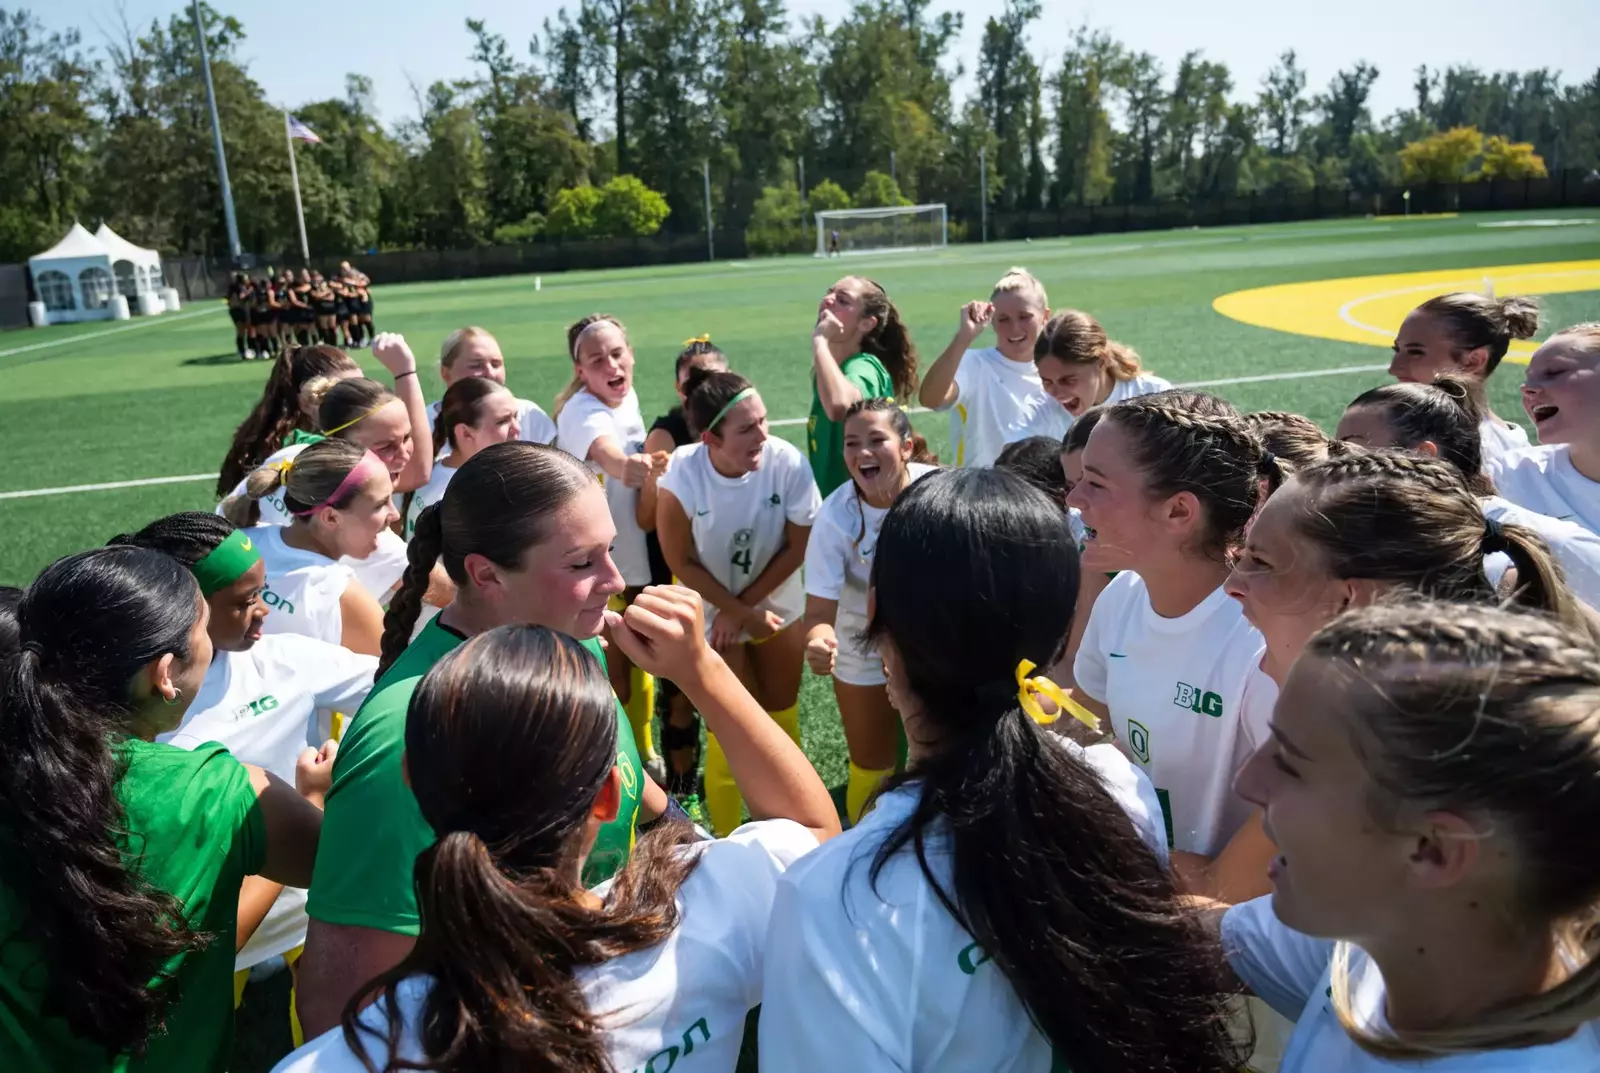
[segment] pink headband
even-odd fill
[[[387,466],[374,454],[368,449],[331,494],[322,501],[304,510],[290,512],[297,517],[307,517],[322,508],[339,501],[362,483],[368,477],[373,466],[379,467],[387,474]]]

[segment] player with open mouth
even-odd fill
[[[1541,445],[1513,452],[1488,462],[1485,469],[1502,496],[1529,510],[1574,522],[1600,535],[1600,322],[1570,327],[1550,337],[1531,358],[1523,391],[1523,407],[1537,426]]]
[[[1043,389],[1059,406],[1044,412],[1032,432],[1061,439],[1074,421],[1092,407],[1106,405],[1168,389],[1172,386],[1167,380],[1143,370],[1138,354],[1132,348],[1108,338],[1106,331],[1094,317],[1082,311],[1068,309],[1050,317],[1034,346],[1034,360]]]

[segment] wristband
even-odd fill
[[[416,370],[414,369],[409,371],[397,374],[393,378],[396,383],[398,380],[407,376],[413,376],[417,375]]]

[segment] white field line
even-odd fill
[[[171,314],[161,314],[142,319],[134,323],[83,334],[64,337],[0,351],[0,358],[63,345],[90,341],[106,336],[162,324],[170,324],[174,322],[221,311],[221,306]]]
[[[218,475],[214,473],[172,476],[37,489],[0,492],[0,500],[8,500],[201,481],[214,481]],[[1375,364],[1338,367],[1334,368],[1195,381],[1173,385],[1179,388],[1196,388],[1283,381],[1388,370],[1387,364]],[[769,427],[788,427],[805,425],[809,418],[797,417],[769,421]],[[907,411],[915,415],[932,412],[920,407],[912,407]]]

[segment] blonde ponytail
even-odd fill
[[[245,528],[257,525],[260,520],[260,500],[269,496],[283,487],[285,467],[281,464],[258,467],[247,476],[243,494],[231,496],[224,500],[221,506],[223,517],[237,528]]]

